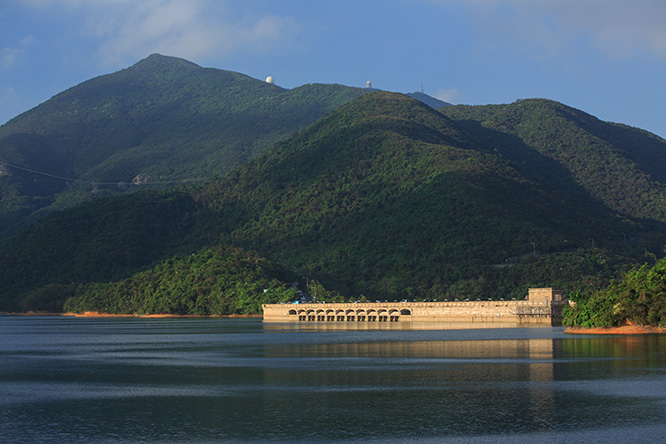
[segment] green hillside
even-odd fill
[[[588,196],[620,214],[625,216],[666,222],[666,142],[657,136],[642,130],[621,125],[605,123],[590,115],[559,103],[546,100],[524,100],[508,105],[475,106],[460,106],[441,108],[441,112],[465,125],[469,131],[493,139],[496,132],[514,136],[513,140],[505,138],[497,148],[517,165],[535,166],[523,160],[526,154],[530,156],[541,155],[545,160],[533,170],[540,179],[554,186],[570,189],[577,194]]]
[[[364,294],[374,297],[401,297],[406,293],[433,298],[448,294],[451,283],[464,280],[497,281],[500,276],[485,276],[488,266],[532,252],[565,254],[590,246],[590,239],[596,238],[596,245],[613,244],[625,234],[644,229],[634,221],[621,217],[570,182],[561,187],[541,180],[532,170],[552,162],[537,153],[524,161],[534,162],[533,167],[515,162],[509,145],[505,154],[497,148],[497,139],[483,140],[478,134],[407,97],[376,92],[344,106],[258,160],[236,171],[227,179],[204,188],[200,194],[205,203],[225,215],[239,215],[235,228],[223,233],[222,240],[256,250],[285,263],[301,267],[332,282],[346,294]],[[493,294],[492,283],[482,290]]]
[[[90,283],[82,285],[55,286],[63,296],[63,310],[70,312],[94,311],[104,313],[136,313],[140,314],[165,313],[206,315],[219,314],[251,314],[261,312],[261,303],[293,301],[297,292],[288,282],[293,282],[294,276],[280,267],[254,254],[235,248],[217,246],[202,250],[197,254],[173,257],[146,271],[138,273],[129,278],[110,283]],[[48,291],[36,292],[32,298],[24,301],[27,307],[41,302],[39,296]]]
[[[281,276],[291,275],[317,282],[324,297],[399,299],[492,298],[524,297],[527,286],[559,286],[568,291],[591,293],[631,267],[648,252],[660,252],[666,242],[666,231],[659,213],[632,206],[636,202],[657,202],[661,195],[661,178],[650,171],[659,161],[666,142],[641,131],[603,122],[554,102],[533,99],[495,107],[449,107],[438,111],[399,93],[372,92],[339,107],[304,130],[225,175],[200,186],[104,199],[51,215],[0,248],[0,308],[15,309],[66,307],[82,310],[100,306],[143,311],[156,305],[142,305],[157,288],[191,288],[187,301],[164,309],[189,313],[197,304],[197,287],[205,299],[222,291],[188,278],[182,281],[173,270],[173,260],[188,270],[208,262],[212,245],[223,245],[285,267]],[[608,172],[606,189],[601,189],[594,174],[583,174],[591,167]],[[131,304],[107,300],[126,297],[128,287],[134,295]],[[215,302],[204,306],[230,311]],[[596,124],[593,137],[588,122]],[[523,134],[518,130],[538,124]],[[639,193],[645,196],[619,198]]]
[[[570,326],[583,327],[600,327],[604,328],[621,326],[629,322],[635,325],[662,327],[666,327],[666,257],[651,265],[646,264],[627,273],[620,279],[613,281],[608,287],[603,288],[592,294],[583,294],[573,293],[570,299],[576,304],[565,308],[563,323]]]
[[[92,79],[61,93],[39,106],[15,118],[0,128],[0,237],[33,216],[32,221],[45,212],[70,206],[94,198],[137,189],[162,188],[182,183],[200,183],[216,175],[224,174],[296,131],[304,128],[330,110],[364,93],[362,89],[333,85],[312,84],[289,90],[233,72],[200,67],[184,60],[155,54],[124,70]]]

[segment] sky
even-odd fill
[[[578,108],[603,120],[628,124],[666,137],[666,0],[173,0],[1,0],[0,5],[0,125],[58,93],[91,78],[123,69],[154,53],[180,57],[203,66],[239,72],[261,80],[272,75],[277,85],[290,89],[308,83],[336,83],[363,88],[369,80],[374,88],[405,93],[419,91],[454,104],[500,104],[526,98],[547,98]]]

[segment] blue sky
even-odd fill
[[[542,97],[559,101],[609,121],[630,124],[666,137],[666,1],[655,0],[293,0],[2,0],[0,7],[0,124],[65,90],[90,78],[122,69],[155,52],[184,58],[203,66],[235,71],[260,79],[272,74],[276,84],[290,89],[308,83],[335,83],[363,87],[368,79],[378,89],[402,92],[424,91],[430,95],[455,104],[482,104],[509,103],[522,98]]]

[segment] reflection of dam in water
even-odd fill
[[[502,323],[561,326],[563,306],[568,303],[562,300],[562,291],[551,288],[529,289],[528,299],[523,301],[486,301],[452,302],[409,302],[347,303],[263,304],[263,321],[278,322],[316,322],[376,323],[397,322],[445,322]]]
[[[443,359],[461,361],[472,364],[477,359],[483,360],[491,359],[503,365],[514,364],[525,364],[525,359],[533,360],[529,364],[551,364],[554,357],[562,357],[562,341],[551,339],[532,339],[504,339],[446,340],[355,342],[301,344],[296,349],[296,353],[302,357],[332,357],[345,356],[375,358],[386,357],[396,358]],[[286,353],[294,353],[294,345],[282,349],[278,347],[272,348],[268,356],[273,357],[282,356]]]

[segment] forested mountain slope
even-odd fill
[[[660,160],[664,141],[641,131],[596,121],[600,129],[619,130],[623,141],[611,138],[605,143],[582,137],[586,115],[554,102],[535,100],[497,107],[496,114],[517,115],[514,125],[494,128],[473,118],[476,107],[445,108],[448,116],[402,94],[375,92],[356,98],[227,175],[201,185],[160,192],[140,193],[100,200],[49,216],[0,247],[0,300],[4,309],[69,306],[82,309],[103,299],[107,307],[141,309],[164,288],[177,288],[185,277],[168,270],[185,269],[194,286],[192,300],[175,303],[167,309],[180,312],[188,307],[232,307],[228,302],[204,303],[208,296],[226,291],[191,276],[204,276],[213,245],[225,245],[221,251],[248,251],[285,269],[279,276],[306,276],[345,297],[393,298],[522,297],[529,285],[562,286],[566,290],[593,291],[650,253],[662,251],[666,230],[657,213],[648,219],[643,212],[609,202],[603,193],[596,193],[582,171],[588,163],[600,170],[621,171],[625,176],[609,185],[628,196],[645,180],[652,184],[641,198],[650,201],[660,198],[659,179],[649,171],[651,151],[656,165]],[[515,129],[559,115],[557,109],[574,113],[558,122],[570,130],[561,132],[539,127],[530,132],[532,138],[518,135]],[[530,107],[548,112],[533,120],[531,112],[515,112]],[[550,152],[532,139],[555,146]],[[645,139],[653,144],[646,148],[640,145]],[[224,254],[213,263],[228,261]]]
[[[398,296],[411,288],[415,294],[444,295],[453,281],[477,275],[479,269],[538,249],[540,253],[566,252],[589,246],[591,238],[600,245],[646,229],[633,219],[619,216],[572,179],[572,173],[523,143],[513,147],[511,134],[482,134],[401,95],[373,93],[344,106],[254,162],[233,172],[227,181],[216,182],[204,188],[199,195],[228,222],[232,216],[238,218],[223,235],[222,239],[305,269],[338,283],[345,293]],[[538,170],[561,171],[565,178],[543,180]]]
[[[138,188],[162,188],[182,183],[200,183],[216,175],[224,174],[294,132],[307,126],[332,109],[364,93],[363,89],[334,85],[311,84],[289,90],[233,72],[200,67],[185,60],[155,54],[124,70],[92,79],[65,91],[0,127],[0,237],[38,210],[62,208],[94,198]]]
[[[515,138],[497,138],[496,146],[506,157],[511,157],[515,164],[529,166],[543,181],[558,187],[579,187],[578,191],[602,203],[611,209],[625,216],[666,222],[666,141],[655,135],[642,130],[622,125],[603,122],[593,116],[556,102],[540,99],[520,101],[507,105],[471,106],[458,106],[441,108],[441,112],[459,122],[470,131],[487,138],[495,138],[498,133],[515,136]],[[537,154],[548,160],[542,165],[536,165],[523,158]],[[522,145],[523,149],[515,149]]]

